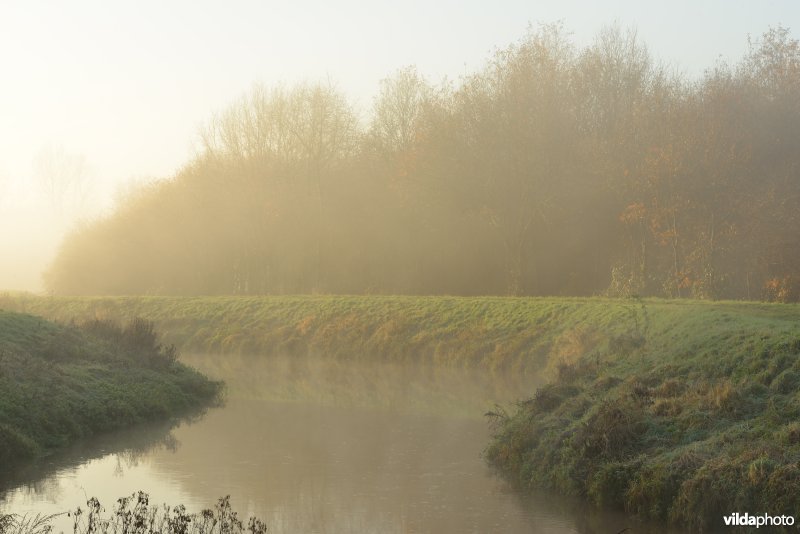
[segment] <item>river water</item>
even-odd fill
[[[58,514],[85,504],[88,497],[95,496],[110,511],[116,499],[144,489],[154,503],[184,504],[190,513],[213,507],[219,497],[228,496],[241,517],[257,516],[266,522],[269,532],[348,533],[513,533],[517,532],[570,533],[617,532],[634,525],[637,532],[652,531],[619,514],[596,511],[579,502],[544,495],[516,493],[487,467],[481,455],[490,435],[483,413],[496,402],[505,403],[532,393],[536,378],[492,376],[482,373],[403,365],[194,355],[184,360],[229,385],[224,405],[179,423],[149,425],[99,437],[73,446],[0,481],[0,511],[22,514]],[[72,531],[71,519],[64,514],[54,519],[56,530]]]

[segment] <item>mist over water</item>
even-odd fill
[[[754,12],[746,6],[726,6],[722,24],[708,28],[718,6],[643,7],[629,0],[583,6],[545,0],[494,7],[406,2],[396,13],[368,1],[278,6],[249,1],[229,5],[141,0],[134,8],[48,0],[35,6],[0,8],[0,48],[21,51],[9,55],[0,107],[0,293],[20,291],[76,296],[199,296],[186,310],[198,321],[160,315],[185,330],[220,319],[230,322],[199,346],[240,347],[267,331],[262,347],[350,347],[377,340],[397,353],[301,357],[189,354],[183,360],[228,385],[225,403],[197,416],[88,438],[11,472],[0,468],[0,513],[55,514],[56,531],[73,529],[66,513],[95,495],[110,512],[116,499],[143,490],[154,503],[184,504],[191,513],[212,507],[225,494],[242,517],[259,516],[271,532],[621,532],[633,526],[631,518],[549,495],[520,493],[490,470],[481,454],[492,438],[487,415],[535,395],[541,375],[488,370],[511,362],[520,369],[584,357],[596,334],[582,322],[555,338],[527,334],[561,321],[562,306],[552,306],[536,320],[476,299],[471,310],[428,302],[400,314],[394,305],[361,307],[372,295],[413,297],[634,297],[643,311],[629,314],[637,336],[598,334],[645,351],[649,321],[643,298],[800,302],[800,195],[800,44],[790,23],[800,11],[784,0]],[[213,317],[203,298],[348,294],[342,304],[263,307],[263,317]],[[656,386],[612,376],[644,395],[631,414],[689,418],[677,398],[699,405],[739,399],[733,366],[725,382],[707,379],[708,393],[660,397],[659,412],[642,408]],[[586,445],[579,431],[593,415],[582,407],[566,416],[556,412],[547,432],[564,443]],[[596,467],[548,469],[550,456],[539,456],[542,479],[588,482],[572,492],[595,497]],[[604,464],[627,509],[664,518],[667,505],[630,506],[612,463]],[[589,375],[573,397],[588,407],[605,402]],[[439,366],[399,363],[421,344]],[[776,434],[795,446],[796,423],[775,418]],[[510,441],[527,445],[537,433],[511,419],[509,425],[524,430]],[[531,474],[531,457],[522,454],[508,470]],[[686,447],[683,435],[672,442],[650,432],[660,456],[667,442]],[[96,385],[88,373],[77,388],[90,397]],[[636,532],[665,532],[664,526],[635,525]],[[373,323],[357,316],[369,308],[382,317]],[[788,372],[780,378],[788,391],[798,376]],[[484,370],[450,369],[459,360]],[[765,399],[766,378],[752,389]],[[615,433],[598,426],[599,443]],[[500,323],[503,337],[484,342]],[[764,461],[780,448],[764,444]]]
[[[83,505],[87,497],[97,496],[108,511],[116,499],[142,489],[150,494],[152,503],[184,504],[193,513],[213,506],[218,498],[227,495],[241,516],[255,515],[266,521],[270,532],[598,532],[609,526],[624,528],[627,520],[619,515],[587,510],[584,504],[540,495],[520,495],[491,472],[480,455],[490,435],[481,406],[510,402],[531,386],[532,376],[525,380],[453,370],[391,365],[326,362],[322,360],[291,361],[256,357],[196,355],[184,359],[212,376],[226,379],[229,387],[225,405],[170,430],[169,425],[145,426],[80,444],[30,467],[6,483],[0,509],[22,513],[59,513]],[[61,517],[56,526],[71,531],[69,518]]]

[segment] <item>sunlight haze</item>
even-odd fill
[[[606,2],[524,1],[478,2],[373,2],[349,0],[344,2],[172,1],[109,2],[82,0],[62,1],[0,2],[0,67],[0,289],[41,291],[41,271],[52,258],[63,232],[80,218],[91,217],[110,207],[115,193],[128,182],[170,177],[196,153],[198,128],[257,83],[271,86],[326,79],[350,98],[365,121],[381,80],[410,64],[430,81],[455,80],[480,68],[493,51],[519,39],[530,25],[561,21],[579,47],[589,43],[603,26],[616,22],[625,27],[634,27],[654,55],[688,78],[698,77],[719,58],[734,62],[746,51],[748,35],[758,36],[771,26],[782,25],[796,34],[800,5],[791,1],[745,2],[722,1],[647,3],[624,0]],[[81,174],[87,180],[81,201],[56,214],[36,184],[36,161],[47,147],[55,147],[63,158],[86,161]]]

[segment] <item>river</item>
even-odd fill
[[[0,485],[0,510],[22,514],[58,514],[82,505],[93,495],[110,511],[116,499],[144,489],[153,503],[184,504],[191,513],[213,507],[218,498],[228,495],[239,516],[257,516],[266,522],[269,532],[346,533],[491,533],[572,533],[617,532],[633,524],[624,515],[597,511],[580,502],[546,495],[517,493],[489,469],[480,455],[490,436],[483,413],[496,402],[507,403],[531,393],[537,379],[516,375],[500,375],[398,364],[194,355],[183,359],[212,376],[226,380],[228,386],[225,403],[181,423],[146,425],[82,442],[19,471]],[[72,531],[71,518],[63,514],[53,520],[57,530]],[[637,532],[656,531],[637,524]]]

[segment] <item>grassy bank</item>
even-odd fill
[[[506,371],[539,373],[546,364],[554,345],[563,343],[562,337],[581,325],[588,324],[607,337],[622,334],[636,327],[638,308],[636,303],[617,300],[588,299],[559,299],[420,297],[377,296],[373,297],[309,296],[271,297],[110,297],[50,298],[17,295],[0,297],[0,308],[22,311],[61,321],[107,318],[123,320],[138,316],[153,320],[166,341],[178,345],[183,351],[275,355],[314,355],[347,360],[380,360],[398,362],[428,362],[447,366]]]
[[[0,470],[10,469],[21,461],[63,446],[79,438],[145,421],[165,418],[209,402],[218,392],[220,386],[176,361],[173,350],[159,344],[151,325],[143,321],[133,322],[124,327],[109,321],[92,321],[80,326],[58,324],[30,315],[0,310]]]
[[[652,304],[647,306],[647,326],[556,361],[551,382],[510,412],[495,415],[496,435],[487,449],[488,460],[522,487],[538,487],[586,497],[598,505],[622,508],[634,514],[703,531],[722,528],[723,517],[735,512],[800,517],[800,312],[796,306],[767,306],[743,304]],[[578,330],[585,340],[593,335],[590,324]]]
[[[540,487],[587,498],[599,505],[617,507],[641,516],[703,530],[722,525],[722,515],[738,512],[800,515],[800,308],[792,305],[745,303],[647,300],[394,297],[148,298],[41,298],[19,296],[6,298],[0,305],[56,318],[144,316],[155,321],[170,340],[188,350],[293,355],[315,354],[334,359],[421,362],[494,371],[540,374],[550,382],[505,414],[501,409],[495,418],[497,434],[487,449],[488,460],[522,487]]]

